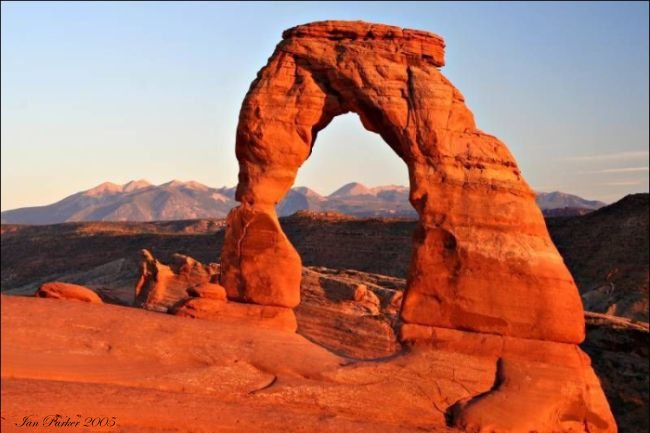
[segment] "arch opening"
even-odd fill
[[[347,269],[400,278],[406,278],[412,248],[411,239],[417,215],[409,201],[408,172],[406,165],[379,136],[364,129],[355,113],[338,116],[319,136],[311,154],[298,171],[295,185],[275,208],[283,230],[300,255],[303,266],[321,266],[333,269]],[[312,182],[321,182],[323,189],[311,190]],[[302,210],[317,212],[291,216]],[[331,194],[317,194],[324,189]]]
[[[377,134],[364,129],[356,113],[350,112],[336,117],[324,128],[320,131],[308,157],[298,170],[295,183],[275,208],[279,217],[287,216],[301,210],[336,212],[358,217],[389,217],[416,218],[417,214],[409,202],[409,181],[408,168],[402,159],[397,157],[393,149]]]

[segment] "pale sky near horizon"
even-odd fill
[[[241,102],[258,70],[267,62],[284,29],[301,23],[329,19],[357,19],[431,31],[445,37],[447,65],[441,71],[461,90],[481,129],[502,139],[511,150],[530,186],[541,191],[559,190],[611,203],[628,193],[648,191],[649,95],[648,3],[452,3],[394,2],[327,3],[89,2],[1,2],[1,209],[51,203],[106,181],[120,183],[143,178],[157,184],[174,179],[195,180],[211,186],[236,185],[238,169],[234,153],[235,130]],[[368,185],[409,184],[405,165],[377,135],[364,130],[355,114],[337,117],[318,137],[313,154],[299,173],[296,185],[306,185],[325,195],[348,181],[358,181]]]

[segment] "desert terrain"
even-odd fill
[[[91,287],[108,305],[94,305],[63,300],[3,296],[3,431],[24,431],[8,423],[22,418],[21,408],[30,407],[35,414],[55,413],[91,416],[117,416],[122,431],[222,431],[241,426],[244,431],[274,431],[280,428],[289,410],[293,431],[454,431],[447,422],[454,402],[494,386],[495,358],[467,354],[455,347],[440,351],[401,343],[398,337],[398,311],[404,286],[413,221],[402,219],[361,219],[334,213],[301,212],[281,219],[282,227],[303,258],[302,301],[296,310],[297,335],[287,333],[270,322],[256,324],[244,319],[196,320],[132,307],[135,286],[141,274],[141,249],[150,249],[162,264],[174,262],[180,253],[204,263],[217,263],[223,242],[224,220],[199,220],[145,223],[69,223],[47,226],[2,225],[2,293],[30,296],[47,281],[63,281]],[[648,339],[647,312],[647,279],[621,280],[621,295],[614,294],[597,313],[587,313],[587,339],[581,346],[591,357],[621,431],[644,431],[648,425]],[[552,235],[563,254],[572,256],[581,267],[572,269],[584,297],[602,285],[610,272],[598,256],[578,254],[601,238],[598,231],[609,225],[622,228],[608,239],[610,268],[626,260],[628,275],[647,275],[647,262],[629,255],[628,251],[640,251],[647,220],[648,195],[633,196],[586,216],[546,219]],[[59,394],[56,406],[32,397],[37,389],[45,395],[55,388]],[[440,386],[458,390],[453,399],[432,390]],[[130,408],[130,401],[157,401],[157,405]],[[189,280],[170,295],[184,298]],[[570,230],[571,239],[561,237],[570,226],[583,227],[583,231]],[[616,310],[619,302],[636,306],[636,310]],[[449,379],[448,365],[464,366],[453,373]],[[215,427],[204,428],[210,419]]]

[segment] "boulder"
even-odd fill
[[[99,295],[89,288],[79,285],[60,282],[49,282],[40,286],[40,287],[35,294],[36,297],[72,300],[100,304],[103,302]]]
[[[208,282],[206,283],[202,283],[194,287],[188,288],[186,291],[189,297],[196,297],[227,302],[227,295],[224,287],[217,283]]]

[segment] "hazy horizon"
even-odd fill
[[[122,184],[134,179],[145,179],[157,185],[173,179],[192,180],[214,186],[236,186],[238,167],[233,148],[239,108],[251,81],[270,56],[284,29],[298,24],[325,19],[359,19],[431,31],[445,37],[447,65],[441,70],[464,95],[479,128],[502,139],[513,153],[529,185],[537,191],[560,191],[610,203],[629,193],[648,191],[648,120],[649,114],[648,3],[477,4],[453,3],[275,3],[271,4],[167,3],[2,3],[2,52],[1,91],[2,179],[1,210],[46,205],[106,181]],[[295,186],[307,186],[324,195],[347,183],[344,178],[371,186],[394,184],[408,185],[407,167],[377,135],[364,130],[356,114],[341,115],[319,134],[313,153],[298,174]]]
[[[36,205],[10,209],[3,209],[2,212],[25,208],[47,206],[52,205],[77,193],[95,190],[107,184],[124,187],[131,183],[145,182],[154,187],[159,187],[174,182],[179,182],[185,184],[197,183],[203,186],[216,189],[227,188],[234,188],[237,184],[227,185],[215,185],[207,184],[190,179],[171,179],[158,183],[149,181],[148,179],[141,178],[139,179],[131,179],[123,183],[108,181],[102,183],[79,189],[79,190],[58,199],[53,202]],[[352,180],[348,180],[341,183],[333,189],[325,191],[320,190],[307,185],[296,183],[291,188],[307,188],[323,197],[329,197],[343,188],[351,184],[359,184],[370,189],[378,189],[384,187],[395,187],[395,186],[408,188],[409,184],[368,184]],[[569,192],[556,190],[550,191],[543,191],[535,190],[535,193],[547,193],[547,194],[559,192],[574,195]],[[607,205],[612,204],[625,196],[621,196],[615,200],[608,202],[603,202]],[[586,200],[593,200],[588,197],[577,196]]]

